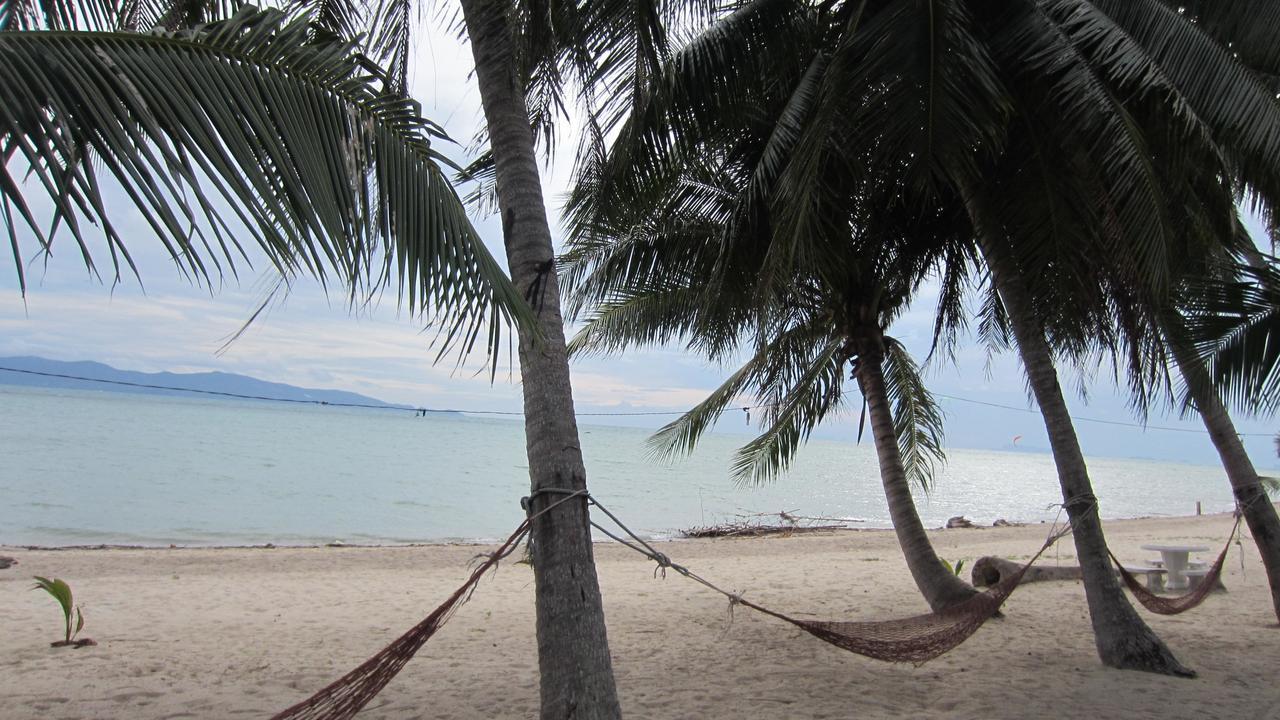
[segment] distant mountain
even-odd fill
[[[148,373],[120,370],[101,363],[85,361],[67,362],[27,356],[0,358],[0,384],[53,388],[88,389],[152,395],[237,399],[226,395],[315,403],[368,405],[376,407],[410,409],[411,406],[388,403],[372,397],[346,391],[311,389],[260,380],[249,376],[220,372],[190,373]],[[201,392],[193,393],[169,388],[184,388]]]

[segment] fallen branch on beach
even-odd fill
[[[1002,577],[1013,575],[1022,569],[1023,565],[996,556],[986,556],[978,559],[972,567],[971,576],[973,584],[978,587],[986,587],[996,585]],[[1081,567],[1032,566],[1022,578],[1021,584],[1032,582],[1077,580],[1082,578]]]
[[[697,527],[681,530],[681,536],[688,538],[744,537],[756,537],[774,535],[788,535],[815,532],[840,530],[849,529],[844,525],[769,525],[754,523],[728,523],[719,525]]]
[[[695,527],[681,531],[682,536],[688,538],[742,537],[754,537],[830,531],[848,529],[848,524],[860,521],[855,519],[831,517],[798,516],[792,511],[782,511],[777,513],[759,513],[736,516],[743,520],[716,525]],[[766,524],[759,519],[778,517],[785,524]]]

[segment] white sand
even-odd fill
[[[1006,606],[1007,619],[991,622],[953,652],[921,667],[880,663],[842,651],[768,617],[740,608],[730,621],[726,600],[679,576],[655,580],[650,562],[622,547],[600,546],[597,553],[623,710],[630,718],[1026,718],[1280,718],[1280,637],[1256,551],[1246,539],[1242,572],[1239,551],[1232,551],[1224,579],[1230,593],[1214,595],[1201,607],[1179,616],[1141,615],[1200,678],[1187,680],[1103,668],[1095,655],[1082,588],[1075,582],[1030,584],[1018,590]],[[180,718],[267,717],[338,677],[407,629],[463,581],[476,546],[435,546],[410,548],[1,550],[21,563],[0,573],[0,718]],[[476,595],[363,713],[368,718],[531,718],[538,709],[531,570],[509,562],[482,583]],[[925,611],[890,531],[863,531],[804,537],[678,542],[665,546],[673,558],[721,585],[788,614],[834,619],[886,619]],[[1144,560],[1143,543],[1183,541],[1220,548],[1232,526],[1230,516],[1114,521],[1105,526],[1112,547],[1125,560]],[[1047,528],[1036,526],[934,532],[938,553],[950,560],[993,554],[1023,559],[1037,548]],[[57,576],[72,582],[97,648],[50,649],[62,630],[59,610],[47,594],[29,591],[31,575]],[[1074,564],[1069,540],[1045,562]]]

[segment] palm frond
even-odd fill
[[[704,298],[699,290],[674,286],[669,288],[655,287],[625,298],[616,297],[595,306],[587,317],[587,323],[567,345],[571,356],[617,354],[627,349],[664,345],[688,336],[698,324],[700,305]]]
[[[322,281],[336,273],[355,301],[395,284],[398,299],[412,311],[445,319],[443,348],[471,349],[483,332],[492,351],[505,318],[529,312],[475,232],[438,164],[448,161],[430,145],[445,134],[420,115],[417,104],[382,90],[350,43],[310,43],[311,27],[304,19],[289,20],[283,12],[245,8],[231,20],[177,33],[0,32],[0,136],[29,167],[33,179],[23,186],[9,172],[16,159],[0,169],[0,198],[21,284],[23,263],[15,226],[20,217],[46,252],[52,251],[56,228],[46,233],[26,200],[26,193],[44,192],[61,226],[73,236],[89,269],[96,270],[86,223],[101,227],[116,276],[131,262],[122,232],[114,223],[124,208],[108,206],[103,183],[114,181],[186,275],[200,282],[234,269],[245,256],[242,238],[252,239],[285,278],[308,272]]]
[[[114,30],[122,27],[130,12],[130,2],[118,0],[3,0],[0,4],[0,31],[65,30],[94,30],[101,31]]]
[[[369,9],[365,0],[287,0],[286,6],[293,13],[302,13],[309,17],[315,32],[324,34],[330,38],[348,41],[354,41],[364,28]],[[389,67],[397,67],[393,63]]]
[[[1273,258],[1265,265],[1239,267],[1240,279],[1223,283],[1206,278],[1191,288],[1186,320],[1189,333],[1199,347],[1202,361],[1207,359],[1210,379],[1228,405],[1250,413],[1272,414],[1280,408],[1280,269]]]
[[[369,7],[363,12],[367,17],[369,37],[368,41],[369,53],[384,67],[390,80],[388,91],[403,95],[407,93],[408,73],[411,49],[413,14],[413,0],[377,0],[377,4]],[[362,11],[358,7],[350,5],[355,0],[325,0],[316,7],[323,8],[325,4],[331,4],[330,13],[336,20],[354,20]],[[354,36],[338,35],[345,40]]]
[[[701,402],[675,420],[662,427],[647,440],[648,449],[657,457],[666,458],[692,452],[704,433],[711,429],[719,418],[734,400],[739,397],[768,357],[758,353],[745,363]]]
[[[885,338],[884,371],[886,390],[893,407],[894,428],[903,464],[908,480],[927,492],[932,488],[937,465],[945,461],[943,446],[944,420],[943,413],[924,383],[919,368],[901,343],[893,338]]]
[[[1171,10],[1191,19],[1202,29],[1237,54],[1246,65],[1260,72],[1273,76],[1280,76],[1280,45],[1275,42],[1276,37],[1280,37],[1280,7],[1270,0],[1234,0],[1230,2],[1219,2],[1215,0],[1162,0]]]
[[[835,337],[815,347],[778,397],[763,409],[766,425],[763,431],[734,455],[731,472],[739,481],[759,484],[773,479],[784,470],[815,428],[842,404],[843,373],[846,363],[842,350],[844,345],[843,339]]]
[[[1089,5],[1110,18],[1142,47],[1212,132],[1219,145],[1232,156],[1237,171],[1246,183],[1266,196],[1273,205],[1280,203],[1280,103],[1276,103],[1276,90],[1267,86],[1259,75],[1245,64],[1237,51],[1217,39],[1204,27],[1161,0],[1090,0]],[[1278,26],[1275,7],[1269,7],[1255,16],[1264,28]],[[1244,7],[1219,10],[1217,16],[1239,13]],[[1275,57],[1273,47],[1268,57]]]

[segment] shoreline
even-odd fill
[[[250,550],[344,548],[361,549],[455,547],[482,547],[500,544],[503,538],[450,539],[401,543],[365,543],[340,541],[293,544],[289,543],[213,544],[160,543],[154,544],[128,543],[96,543],[52,545],[12,543],[0,543],[0,552],[41,552],[132,550]],[[1103,522],[1117,522],[1141,520],[1171,520],[1228,515],[1234,511],[1222,511],[1197,514],[1162,515],[1152,514],[1134,516],[1103,518]],[[879,527],[807,528],[798,526],[799,534],[883,533],[894,531],[891,526]],[[976,525],[972,527],[952,528],[941,526],[927,528],[929,532],[990,530],[1005,527],[1029,527],[1052,524],[1047,520],[1031,521],[1007,521],[1006,525]],[[647,542],[684,542],[711,539],[759,539],[755,538],[704,538],[678,535],[644,536]],[[593,535],[593,546],[617,545],[615,541]],[[1273,504],[1280,510],[1280,500],[1274,500]]]
[[[623,710],[645,720],[691,720],[708,717],[881,718],[1024,718],[1030,710],[1051,720],[1081,717],[1171,718],[1280,716],[1273,669],[1280,664],[1280,636],[1257,551],[1247,539],[1239,549],[1233,544],[1223,577],[1229,592],[1211,595],[1203,606],[1178,617],[1138,613],[1200,679],[1188,680],[1105,668],[1098,662],[1082,586],[1076,581],[1031,583],[1018,589],[1004,606],[1004,619],[989,622],[957,649],[922,666],[876,662],[835,648],[772,618],[740,608],[730,616],[725,599],[674,573],[664,580],[651,561],[616,543],[596,544],[595,555]],[[140,548],[117,552],[79,549],[23,551],[18,565],[0,572],[0,702],[13,717],[105,718],[264,717],[301,700],[354,667],[417,623],[463,582],[480,547],[456,544],[386,547],[234,548]],[[886,620],[927,612],[891,531],[848,532],[686,540],[669,549],[673,560],[727,589],[794,617],[845,621]],[[512,557],[483,579],[472,597],[371,704],[361,718],[529,718],[537,715],[538,687],[532,571]],[[1210,547],[1209,559],[1226,543],[1234,521],[1226,514],[1104,521],[1108,542],[1123,561],[1141,561],[1144,544],[1178,541]],[[928,531],[938,555],[952,562],[990,555],[1025,561],[1044,541],[1048,523],[1014,527]],[[99,645],[75,650],[49,648],[63,631],[58,604],[31,588],[31,574],[69,581],[86,619],[84,633]],[[1074,549],[1068,539],[1042,557],[1041,563],[1075,565]]]

